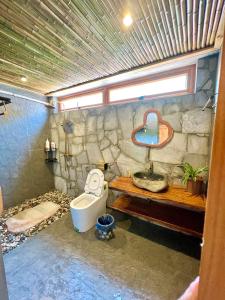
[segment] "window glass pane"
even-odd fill
[[[188,76],[187,74],[184,74],[180,75],[164,79],[161,79],[144,83],[137,84],[133,85],[130,85],[126,87],[111,89],[109,92],[109,101],[112,102],[116,101],[120,101],[147,96],[174,92],[178,92],[187,89],[187,82]]]
[[[66,99],[61,101],[61,109],[63,110],[77,108],[87,106],[89,106],[101,104],[103,103],[103,92],[98,92],[96,93],[88,94],[79,96],[75,96],[71,98]]]

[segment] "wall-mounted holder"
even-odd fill
[[[45,150],[46,156],[46,160],[45,158],[46,163],[53,162],[57,162],[56,154],[56,150],[58,149],[51,150],[51,149],[49,150]]]
[[[109,164],[108,163],[100,162],[97,164],[96,163],[96,168],[102,170],[102,171],[106,171],[109,167]]]
[[[63,153],[63,156],[66,158],[72,158],[73,155],[69,153]]]
[[[0,112],[0,116],[3,115],[5,115],[7,111],[6,106],[7,104],[11,103],[11,99],[9,98],[4,97],[0,96],[0,106],[3,106],[4,110],[3,112]]]
[[[206,108],[210,108],[212,109],[216,108],[216,103],[214,97],[218,94],[213,94],[215,95],[210,96],[206,102],[202,109],[202,111],[205,111]]]

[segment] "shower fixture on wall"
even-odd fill
[[[210,96],[206,102],[202,109],[202,111],[205,111],[206,108],[210,108],[212,109],[216,108],[216,103],[215,99],[214,99],[217,94],[213,94],[215,95]]]
[[[11,103],[11,99],[9,98],[4,97],[0,96],[0,106],[3,106],[3,112],[0,112],[0,116],[3,115],[5,115],[7,111],[6,106],[7,104]]]

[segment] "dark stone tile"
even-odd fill
[[[176,243],[172,240],[169,247],[155,241],[150,234],[139,235],[141,229],[138,224],[132,223],[131,219],[120,220],[115,231],[115,238],[107,242],[96,240],[94,229],[82,234],[75,232],[71,223],[70,214],[52,225],[14,250],[4,256],[10,300],[51,299],[64,300],[85,299],[112,299],[135,300],[139,299],[170,300],[177,299],[191,281],[198,273],[199,261],[194,258],[176,250]],[[152,231],[152,226],[146,227],[144,231]]]
[[[2,186],[4,198],[4,204],[6,208],[17,204],[31,197],[33,197],[46,192],[52,189],[54,185],[52,172],[45,163],[44,148],[45,139],[50,135],[48,122],[49,110],[44,106],[37,103],[33,103],[13,97],[11,104],[7,106],[8,114],[5,118],[0,118],[0,185]]]

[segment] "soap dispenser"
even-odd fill
[[[48,139],[48,137],[45,143],[45,151],[50,151],[50,143]]]

